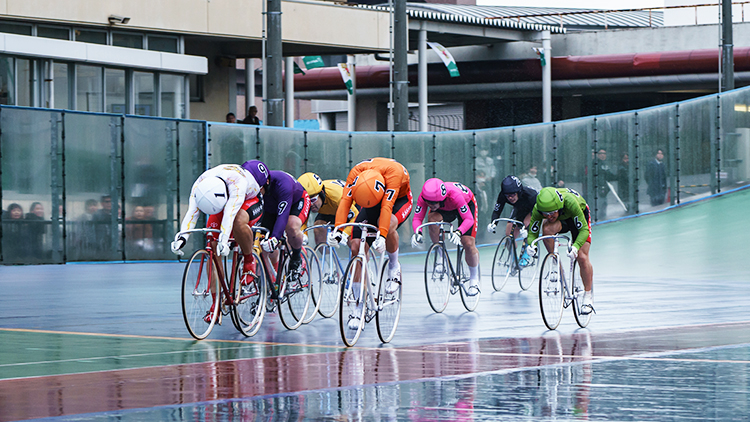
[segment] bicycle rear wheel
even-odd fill
[[[593,313],[583,314],[580,313],[584,292],[585,291],[581,275],[580,275],[578,263],[574,263],[571,286],[573,301],[573,311],[576,322],[582,328],[586,327],[589,323]]]
[[[310,283],[309,264],[305,254],[301,254],[302,263],[300,266],[300,270],[290,274],[289,265],[289,256],[286,257],[283,268],[281,289],[279,295],[280,298],[279,311],[280,320],[285,327],[290,330],[298,328],[302,324],[310,302]]]
[[[322,281],[320,285],[319,294],[313,297],[317,297],[317,301],[318,313],[323,317],[328,318],[333,316],[338,308],[340,290],[340,281],[343,274],[337,256],[333,251],[332,247],[325,243],[322,243],[316,246],[315,251],[319,259],[321,270],[321,277]]]
[[[491,275],[492,279],[492,284],[495,291],[500,291],[505,285],[516,267],[514,254],[515,250],[513,243],[512,245],[513,239],[509,236],[505,236],[498,244],[494,256]]]
[[[355,345],[364,327],[366,310],[365,302],[366,298],[366,282],[361,282],[362,277],[358,277],[359,270],[364,270],[363,259],[359,257],[354,257],[349,262],[342,278],[339,311],[339,323],[341,336],[343,341],[347,346],[351,347]],[[349,329],[349,321],[358,318],[360,322],[353,328]],[[367,280],[366,276],[363,280]]]
[[[304,324],[310,323],[315,317],[319,310],[322,280],[320,263],[316,254],[313,249],[306,247],[303,250],[303,254],[308,264],[305,268],[309,278],[310,302],[303,321]]]
[[[390,342],[395,334],[400,317],[403,285],[401,283],[397,284],[397,290],[391,293],[387,293],[386,288],[388,260],[386,257],[380,272],[380,280],[377,304],[378,308],[376,315],[376,322],[379,339],[384,343]]]
[[[193,253],[187,263],[183,274],[182,285],[182,309],[184,321],[191,336],[199,340],[205,339],[209,335],[215,324],[220,313],[219,306],[221,298],[221,288],[218,288],[217,284],[211,281],[215,263],[211,259],[211,254],[203,248]],[[204,319],[208,314],[212,314],[208,324]]]
[[[265,277],[265,273],[261,259],[256,253],[252,253],[256,263],[256,276],[251,279],[247,285],[241,285],[242,276],[241,271],[243,263],[243,257],[239,260],[238,265],[237,278],[235,282],[235,295],[234,320],[240,332],[247,337],[255,335],[260,328],[266,311],[266,298],[267,290]]]
[[[461,284],[460,293],[462,302],[467,311],[473,311],[477,308],[481,294],[481,274],[479,277],[479,284],[478,286],[479,290],[476,295],[470,296],[467,293],[468,288],[470,281],[470,273],[468,265],[465,260],[465,250],[462,248],[458,255],[457,272],[458,279]]]
[[[561,320],[563,308],[564,296],[564,292],[561,279],[562,275],[562,269],[558,256],[550,252],[544,259],[540,273],[539,284],[539,293],[540,307],[543,320],[548,329],[552,330],[556,329]]]
[[[427,298],[430,305],[434,312],[439,313],[443,312],[447,306],[450,295],[452,277],[449,269],[447,252],[441,244],[437,243],[431,246],[426,257],[424,274],[425,278],[425,286]]]

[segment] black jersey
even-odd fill
[[[527,186],[522,186],[522,190],[518,195],[518,199],[515,204],[510,204],[507,200],[505,194],[502,190],[498,195],[491,219],[492,220],[499,218],[507,202],[510,205],[514,208],[510,218],[521,221],[530,214],[536,202],[537,190]]]

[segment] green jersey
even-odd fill
[[[566,188],[559,188],[554,190],[563,198],[563,207],[559,212],[558,217],[558,221],[569,220],[570,218],[578,229],[578,234],[573,244],[579,250],[587,240],[590,234],[590,230],[584,211],[587,205],[586,201],[579,193],[572,189]],[[535,204],[532,210],[529,227],[528,242],[529,244],[539,237],[542,223],[545,219]]]

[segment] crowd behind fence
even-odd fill
[[[424,181],[432,176],[469,185],[477,198],[481,242],[504,176],[514,173],[526,184],[534,187],[555,186],[575,189],[585,196],[596,222],[661,209],[677,203],[747,184],[750,174],[750,87],[642,110],[542,124],[481,130],[418,133],[310,131],[271,127],[0,106],[0,165],[2,213],[0,217],[0,264],[60,263],[74,261],[175,260],[168,247],[187,207],[189,191],[195,178],[208,167],[259,158],[272,169],[285,170],[296,177],[309,170],[317,173],[324,179],[345,179],[350,168],[363,159],[379,156],[395,158],[410,171],[412,192],[417,196]],[[402,243],[409,239],[410,224],[401,228]],[[198,246],[198,238],[188,248]]]

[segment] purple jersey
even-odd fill
[[[276,215],[276,220],[273,228],[269,228],[271,231],[271,236],[280,239],[282,238],[286,227],[292,206],[303,198],[304,187],[291,175],[283,171],[272,170],[270,172],[270,181],[263,196],[264,202],[264,215]]]

